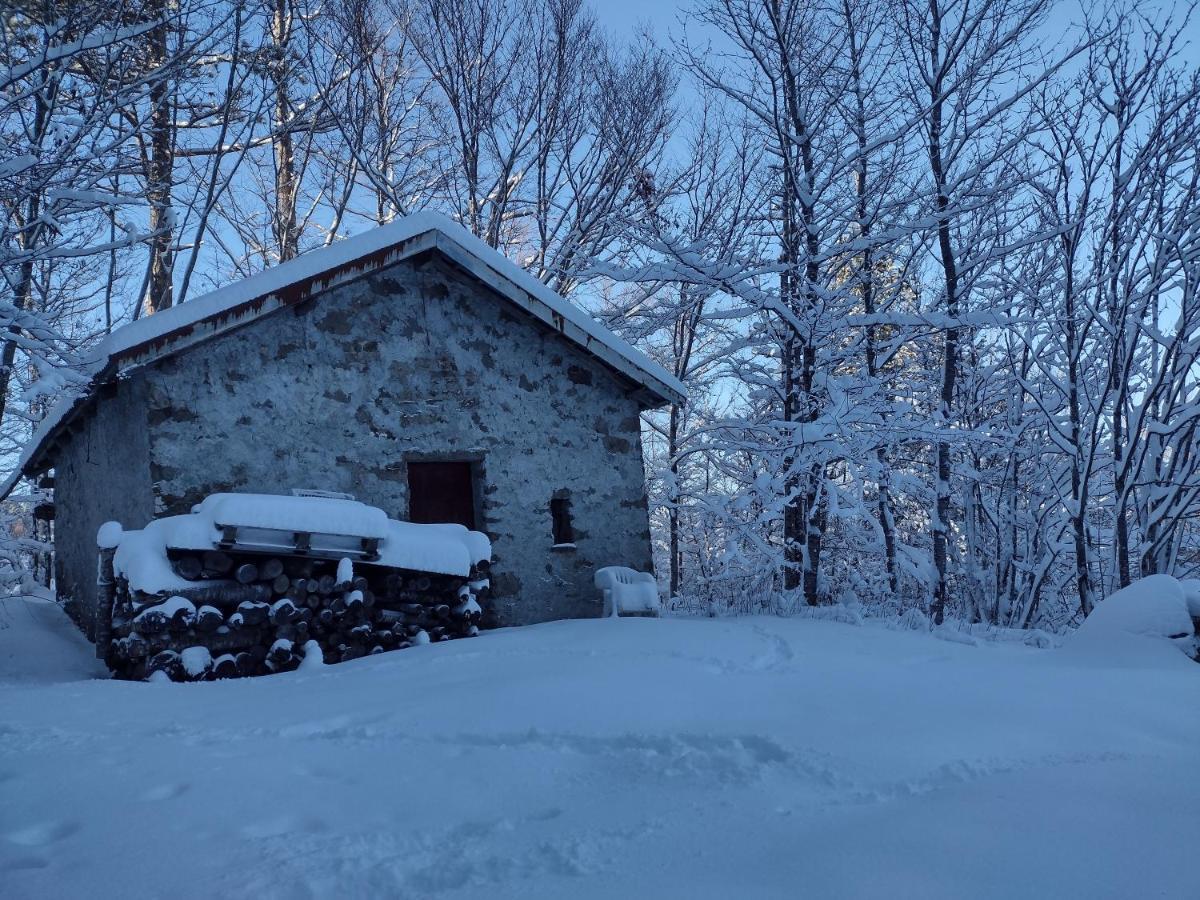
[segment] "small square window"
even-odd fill
[[[550,506],[552,521],[552,531],[554,545],[574,545],[575,537],[571,519],[570,500],[566,497],[556,497],[551,499]]]

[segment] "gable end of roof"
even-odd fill
[[[496,251],[441,215],[422,212],[307,254],[191,301],[129,324],[110,334],[97,348],[91,383],[82,394],[60,399],[39,426],[8,481],[0,489],[0,498],[8,495],[22,476],[33,476],[50,467],[53,448],[78,417],[93,410],[98,393],[132,370],[216,337],[284,307],[298,308],[327,292],[404,260],[418,260],[426,254],[437,254],[631,381],[645,408],[684,401],[685,386],[658,365]]]

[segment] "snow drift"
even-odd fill
[[[968,646],[916,632],[814,620],[747,617],[735,620],[630,619],[575,621],[493,632],[471,641],[434,644],[330,667],[317,666],[267,679],[187,684],[86,681],[79,667],[0,687],[0,895],[16,897],[365,898],[855,897],[874,898],[1150,897],[1189,900],[1196,896],[1195,849],[1199,844],[1200,669],[1160,639],[1167,651],[1137,668],[1109,664],[1099,655],[1082,668],[1067,654],[1009,643]],[[31,625],[0,630],[0,649],[29,637]]]
[[[1189,655],[1195,652],[1194,630],[1186,588],[1176,578],[1163,574],[1156,574],[1138,580],[1100,602],[1068,641],[1065,647],[1076,653],[1105,655],[1129,661],[1144,654],[1153,654],[1164,649],[1178,649]]]

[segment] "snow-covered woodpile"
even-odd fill
[[[418,525],[390,520],[379,510],[345,499],[214,494],[188,515],[158,519],[141,531],[125,531],[111,522],[98,533],[101,615],[97,625],[97,648],[117,677],[140,680],[161,671],[174,680],[197,680],[274,673],[317,662],[338,662],[395,649],[473,635],[495,623],[487,602],[490,547],[485,536],[454,525]]]

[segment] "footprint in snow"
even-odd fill
[[[165,801],[180,796],[189,789],[189,785],[185,783],[180,783],[176,784],[165,784],[153,787],[144,792],[140,798],[143,802],[154,802]]]
[[[324,822],[315,818],[301,818],[290,816],[283,816],[248,824],[239,830],[244,837],[257,839],[277,837],[287,834],[302,832],[313,833],[323,831],[326,827]]]
[[[776,670],[787,666],[795,660],[795,654],[790,644],[786,639],[763,628],[756,626],[753,631],[767,643],[766,650],[756,655],[748,664],[749,670],[758,672]]]
[[[68,821],[53,821],[33,825],[6,834],[8,841],[19,846],[34,847],[47,845],[69,837],[81,829],[79,823]]]
[[[35,856],[20,856],[6,861],[0,866],[0,870],[7,871],[36,870],[45,868],[49,866],[49,860],[43,857]]]
[[[299,777],[319,782],[328,782],[349,785],[357,784],[359,779],[339,769],[317,765],[313,766],[298,765],[292,767],[292,772]]]

